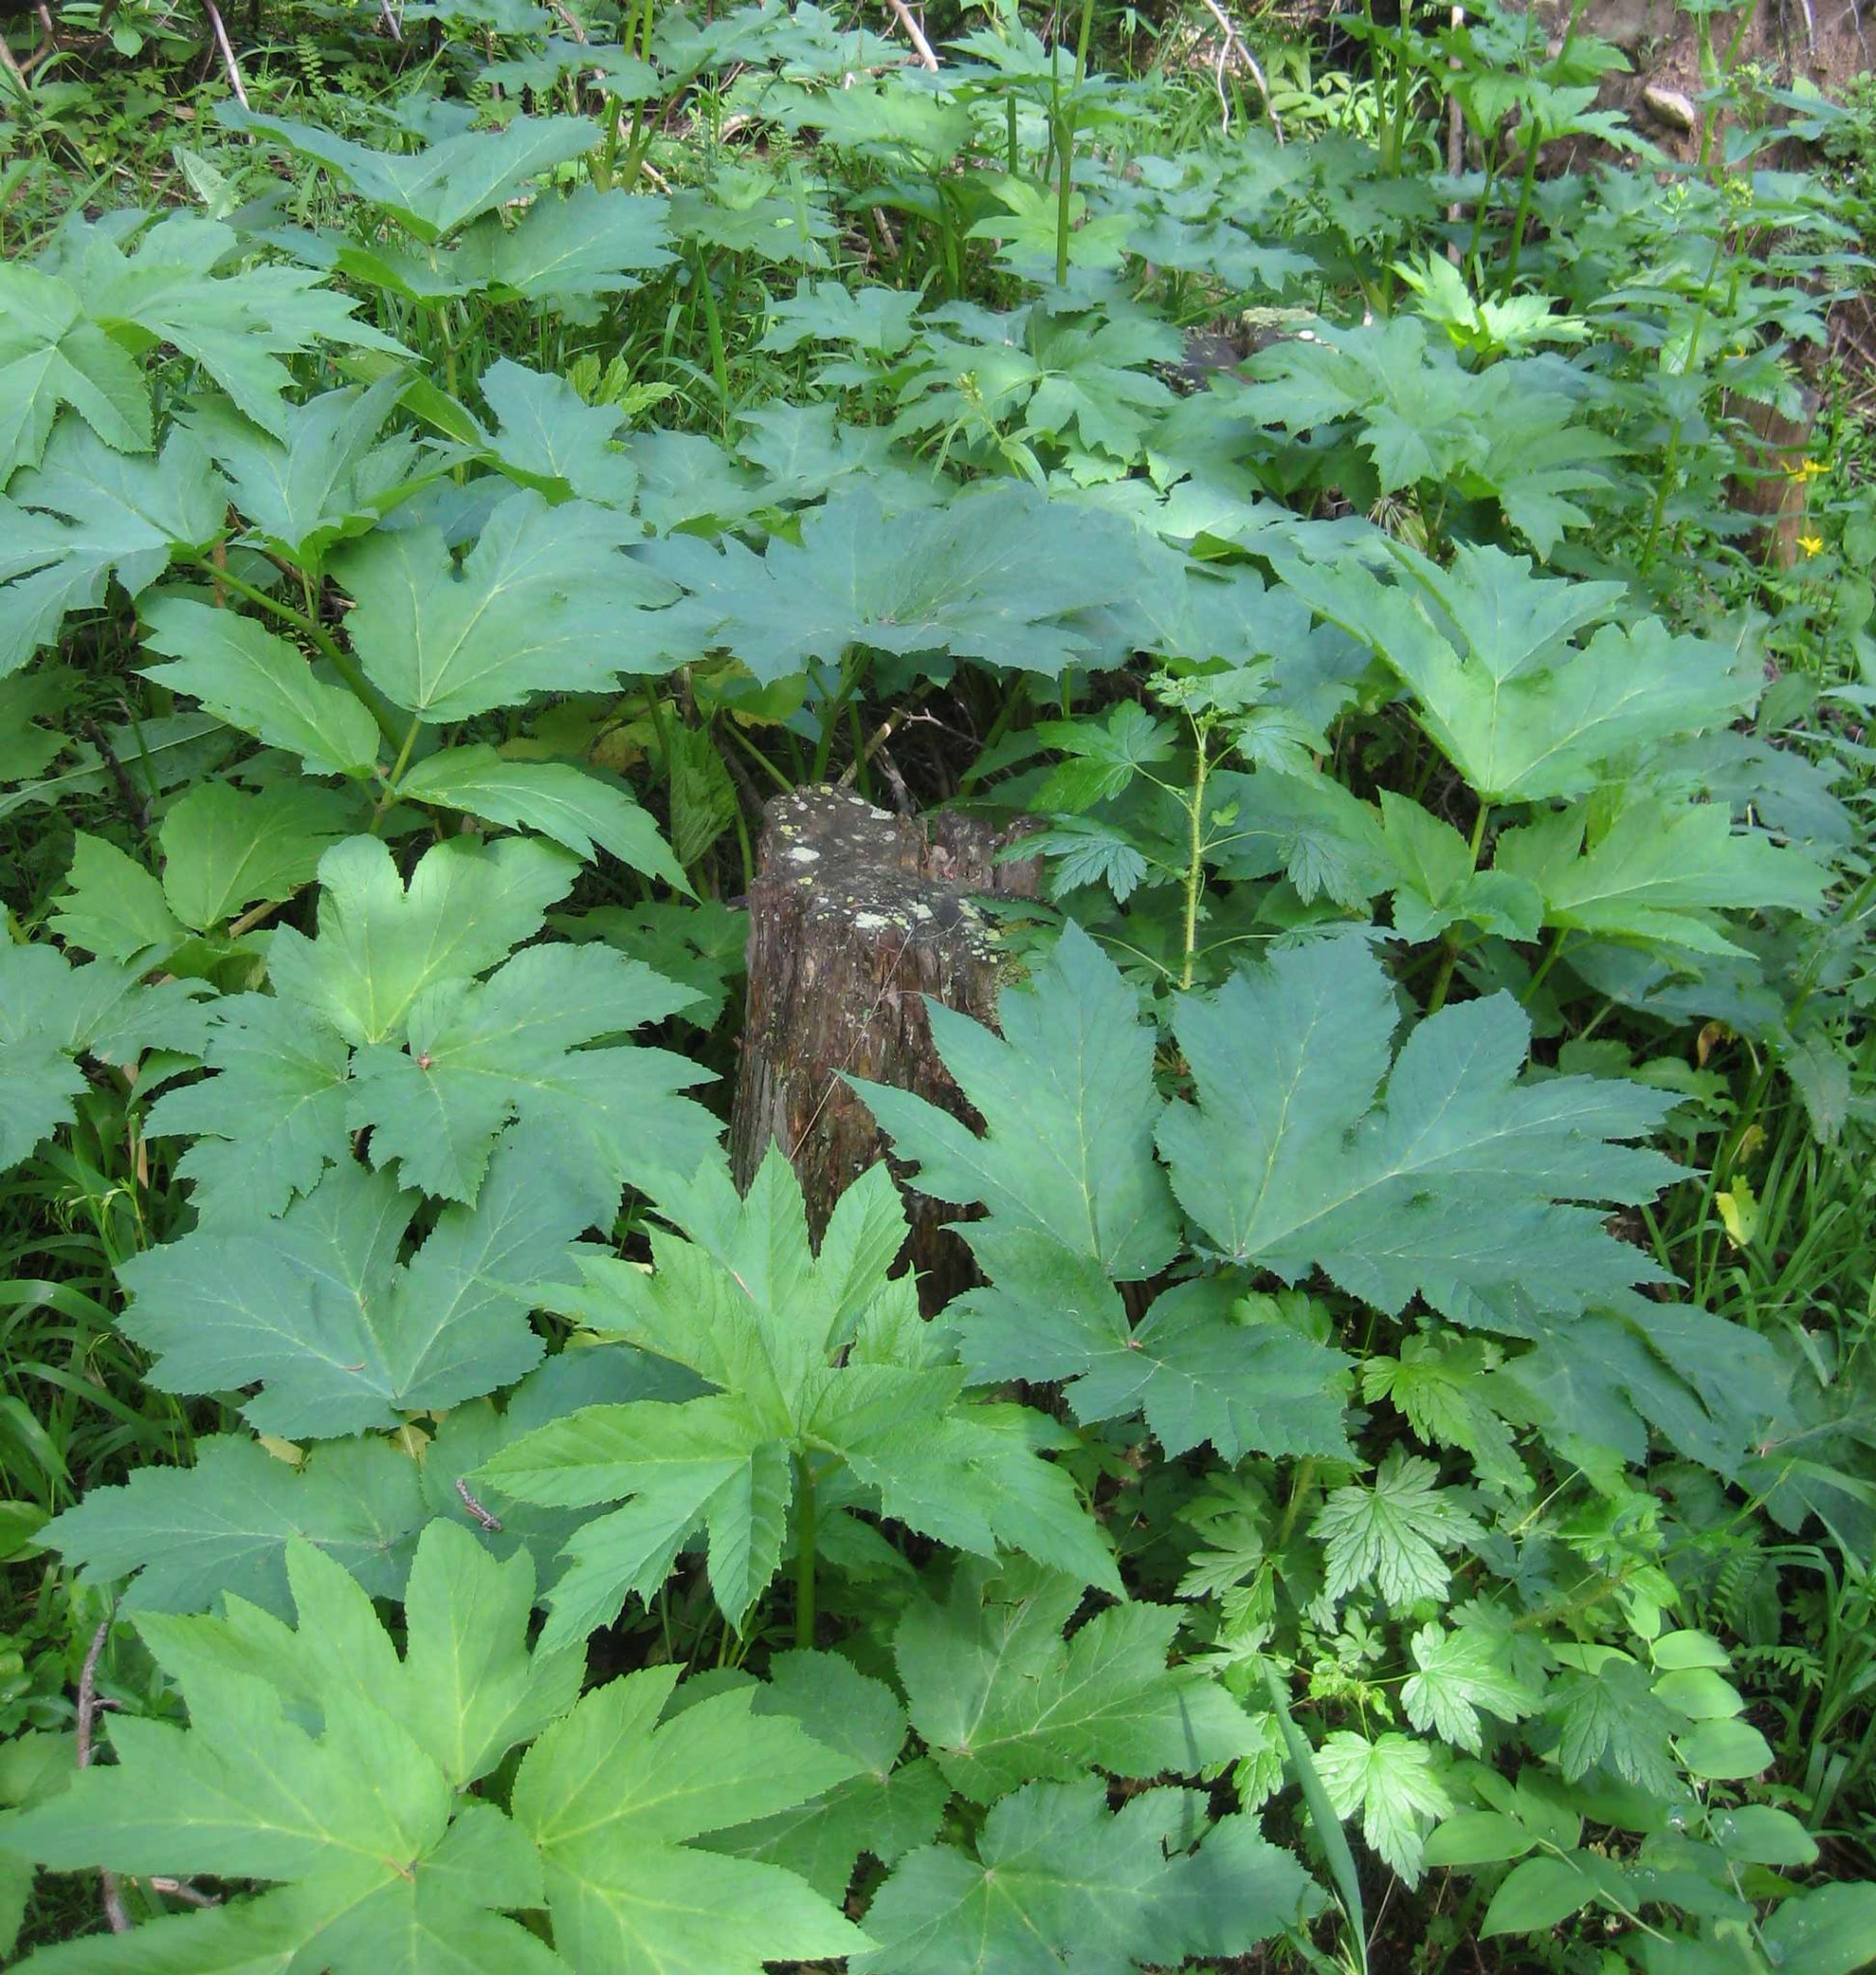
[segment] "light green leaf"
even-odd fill
[[[1127,1603],[1101,1610],[1065,1640],[1061,1634],[1083,1595],[1079,1583],[1025,1566],[998,1567],[967,1560],[956,1567],[944,1604],[920,1599],[909,1607],[894,1637],[895,1659],[915,1727],[952,1786],[985,1803],[1032,1779],[1069,1781],[1095,1768],[1132,1778],[1210,1771],[1246,1752],[1256,1742],[1249,1718],[1210,1675],[1194,1667],[1168,1668],[1167,1655],[1182,1615],[1176,1608]]]
[[[658,878],[688,895],[691,884],[653,822],[623,784],[564,764],[506,761],[485,744],[448,749],[420,763],[403,777],[398,793],[412,800],[467,812],[503,825],[538,830],[588,861],[603,848],[631,869]]]
[[[667,201],[659,195],[616,189],[601,190],[589,181],[579,184],[565,197],[538,196],[516,227],[504,227],[498,216],[486,217],[465,236],[456,264],[458,274],[474,284],[506,289],[529,301],[564,306],[585,297],[626,293],[641,286],[643,277],[670,266],[676,257],[666,243]]]
[[[1316,1753],[1318,1768],[1335,1813],[1346,1820],[1360,1810],[1366,1842],[1412,1886],[1423,1870],[1425,1835],[1428,1823],[1446,1816],[1453,1808],[1451,1798],[1437,1777],[1429,1745],[1399,1733],[1384,1733],[1373,1741],[1346,1730],[1331,1734]]]
[[[182,597],[156,596],[143,605],[147,648],[174,662],[145,668],[145,675],[170,690],[193,694],[207,712],[267,744],[298,753],[308,773],[363,778],[369,774],[381,743],[373,717],[347,689],[321,680],[299,651],[251,619]]]
[[[70,946],[122,964],[137,963],[145,971],[187,938],[187,930],[167,904],[162,883],[142,864],[114,844],[80,830],[74,834],[73,857],[67,876],[67,887],[47,924]]]
[[[1299,1922],[1317,1902],[1296,1860],[1263,1840],[1252,1818],[1233,1816],[1204,1831],[1203,1801],[1195,1793],[1158,1788],[1133,1796],[1117,1815],[1107,1814],[1099,1778],[1065,1784],[1034,1783],[993,1806],[972,1853],[950,1847],[930,1847],[903,1860],[874,1899],[865,1923],[880,1948],[849,1961],[853,1975],[1056,1975],[1065,1965],[1080,1975],[1130,1975],[1138,1968],[1236,1956]]]
[[[350,806],[325,790],[296,782],[275,784],[253,793],[225,782],[209,782],[191,787],[167,813],[158,834],[164,856],[162,889],[172,910],[187,926],[199,932],[222,924],[254,902],[284,902],[313,878],[323,852],[343,832]]]
[[[582,501],[551,507],[539,493],[523,489],[501,501],[459,568],[437,528],[427,524],[370,535],[333,557],[333,573],[357,601],[346,629],[365,673],[393,702],[431,723],[450,723],[521,701],[535,691],[603,689],[624,673],[663,673],[687,651],[666,659],[657,610],[677,595],[669,582],[617,552],[639,537],[639,524]]]
[[[0,265],[0,488],[19,467],[39,465],[59,406],[70,405],[104,445],[122,451],[146,451],[151,444],[150,404],[142,370],[131,356],[84,314],[77,296],[66,282],[22,263]]]
[[[1372,1484],[1352,1483],[1330,1492],[1312,1524],[1312,1532],[1326,1543],[1326,1596],[1335,1601],[1371,1583],[1386,1602],[1400,1611],[1421,1599],[1443,1596],[1452,1575],[1440,1553],[1479,1539],[1480,1526],[1436,1487],[1437,1470],[1431,1462],[1395,1449],[1388,1454]]]
[[[1463,1624],[1454,1631],[1430,1623],[1414,1634],[1410,1646],[1417,1670],[1403,1685],[1402,1700],[1414,1727],[1438,1734],[1443,1740],[1477,1755],[1482,1747],[1478,1713],[1482,1710],[1505,1721],[1515,1721],[1536,1710],[1537,1696],[1518,1677],[1510,1662],[1509,1636],[1482,1626]]]

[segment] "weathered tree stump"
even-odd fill
[[[767,807],[748,937],[748,1011],[730,1130],[731,1168],[746,1188],[773,1142],[780,1144],[801,1180],[816,1240],[842,1190],[887,1150],[884,1135],[844,1079],[852,1074],[911,1091],[964,1118],[972,1114],[932,1046],[923,995],[989,1023],[994,1016],[998,968],[990,922],[968,894],[1035,895],[1036,865],[993,861],[1013,834],[957,816],[923,821],[889,815],[848,792],[817,787],[778,797]],[[911,1258],[929,1312],[971,1280],[969,1252],[942,1228],[957,1210],[910,1194]]]

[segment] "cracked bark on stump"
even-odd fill
[[[775,798],[766,808],[748,939],[748,1011],[730,1129],[731,1168],[745,1189],[773,1141],[781,1144],[801,1180],[816,1240],[840,1192],[887,1150],[871,1114],[844,1080],[850,1074],[907,1089],[973,1123],[974,1117],[936,1054],[922,997],[928,996],[988,1023],[994,1017],[999,967],[990,921],[969,894],[1035,895],[1034,862],[995,864],[995,853],[1014,834],[966,818],[910,819],[887,814],[847,791],[809,788]],[[974,1279],[968,1250],[942,1228],[959,1210],[910,1192],[905,1203],[912,1230],[909,1249],[928,1312]]]

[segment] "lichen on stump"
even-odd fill
[[[887,1150],[882,1132],[845,1079],[854,1075],[910,1090],[964,1118],[971,1114],[933,1047],[923,999],[926,995],[988,1023],[994,1017],[999,964],[991,923],[969,894],[1034,895],[1035,865],[994,861],[1009,836],[974,820],[948,816],[925,822],[887,814],[849,792],[817,787],[779,797],[768,805],[749,907],[747,1019],[729,1138],[737,1184],[746,1188],[773,1141],[781,1145],[800,1177],[816,1239],[842,1190]],[[911,1258],[931,1309],[970,1279],[968,1251],[941,1228],[957,1211],[912,1193]]]

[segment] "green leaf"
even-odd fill
[[[436,1525],[423,1535],[411,1578],[409,1648],[400,1664],[365,1592],[340,1565],[300,1542],[286,1552],[297,1630],[235,1601],[223,1618],[145,1616],[144,1640],[182,1690],[190,1726],[124,1716],[112,1724],[118,1763],[81,1772],[68,1793],[22,1815],[14,1841],[48,1864],[291,1881],[258,1930],[212,1912],[187,1923],[210,1947],[200,1966],[241,1966],[217,1959],[229,1935],[291,1946],[313,1964],[348,1972],[372,1965],[424,1975],[449,1967],[544,1974],[564,1964],[498,1909],[537,1907],[543,1896],[540,1864],[523,1835],[491,1804],[456,1797],[456,1787],[573,1700],[581,1669],[527,1654],[532,1573],[525,1558],[498,1566],[465,1530]],[[413,1702],[421,1718],[415,1734],[405,1723]]]
[[[192,1051],[201,1044],[204,1023],[191,1001],[195,987],[178,983],[144,988],[133,973],[103,960],[73,968],[53,947],[0,941],[0,1170],[16,1163],[71,1115],[71,1102],[86,1087],[86,1076],[74,1059],[87,1054],[117,1064],[130,1064],[148,1046]]]
[[[249,904],[285,902],[313,878],[323,852],[342,834],[350,806],[322,789],[296,782],[276,784],[252,793],[223,781],[195,785],[168,811],[158,834],[164,856],[162,889],[171,908],[184,925],[200,932],[225,923]]]
[[[253,538],[269,553],[314,571],[334,543],[367,531],[389,509],[443,470],[439,464],[421,469],[415,440],[404,434],[380,444],[377,435],[406,386],[402,373],[393,371],[367,388],[352,387],[320,393],[302,403],[282,403],[274,430],[255,424],[231,405],[213,398],[194,405],[185,421],[223,471]]]
[[[1494,1895],[1481,1927],[1482,1939],[1511,1933],[1543,1934],[1581,1909],[1597,1898],[1598,1884],[1569,1857],[1544,1857],[1524,1860],[1507,1877]]]
[[[1689,1773],[1704,1779],[1738,1781],[1759,1775],[1774,1766],[1775,1757],[1763,1734],[1748,1722],[1737,1719],[1706,1719],[1697,1721],[1693,1728],[1676,1736],[1676,1749]],[[1672,1696],[1661,1696],[1672,1705]]]
[[[454,266],[461,277],[476,284],[501,288],[529,301],[564,306],[586,297],[626,293],[640,287],[643,277],[671,266],[676,257],[667,244],[667,202],[661,196],[616,189],[601,190],[588,181],[577,185],[565,198],[538,196],[516,227],[508,228],[495,215],[480,221],[465,237]]]
[[[666,580],[617,552],[639,536],[639,523],[580,501],[552,507],[539,493],[522,489],[496,504],[475,546],[457,567],[439,529],[428,524],[371,534],[334,556],[333,573],[357,601],[346,626],[359,663],[390,700],[430,723],[452,723],[546,690],[581,690],[610,686],[623,673],[660,673],[669,669],[655,611],[677,594]]]
[[[410,1460],[382,1441],[359,1440],[314,1448],[299,1470],[245,1438],[218,1434],[197,1442],[193,1468],[144,1467],[122,1486],[95,1488],[46,1527],[45,1538],[96,1582],[135,1576],[124,1600],[133,1610],[200,1610],[225,1590],[278,1613],[289,1610],[285,1560],[288,1545],[301,1538],[343,1563],[370,1592],[394,1597],[402,1587],[410,1539],[424,1518],[417,1470]]]
[[[1529,1493],[1533,1480],[1494,1402],[1504,1403],[1504,1386],[1494,1377],[1502,1356],[1497,1346],[1482,1339],[1447,1335],[1405,1337],[1399,1359],[1371,1356],[1362,1366],[1362,1394],[1371,1401],[1386,1395],[1424,1441],[1464,1449],[1472,1455],[1481,1479],[1513,1493]]]
[[[1400,880],[1392,897],[1395,932],[1417,944],[1436,937],[1454,924],[1466,920],[1492,933],[1517,940],[1535,940],[1543,922],[1543,900],[1535,886],[1504,870],[1476,872],[1471,852],[1457,831],[1405,798],[1385,790],[1381,792],[1384,836],[1400,866]]]
[[[1841,1883],[1811,1888],[1784,1900],[1763,1925],[1762,1935],[1768,1950],[1776,1957],[1781,1975],[1849,1975],[1867,1964],[1876,1935],[1876,1885]]]
[[[1347,935],[1318,940],[1238,972],[1216,995],[1182,999],[1174,1025],[1196,1086],[1197,1104],[1173,1104],[1158,1130],[1178,1198],[1223,1254],[1294,1281],[1314,1266],[1377,1308],[1396,1312],[1417,1292],[1454,1320],[1531,1336],[1539,1311],[1574,1312],[1658,1274],[1645,1256],[1610,1235],[1597,1209],[1559,1202],[1646,1199],[1677,1171],[1658,1153],[1611,1143],[1650,1132],[1672,1099],[1632,1084],[1569,1077],[1518,1083],[1530,1035],[1528,1018],[1508,994],[1447,1009],[1418,1025],[1389,1069],[1389,1038],[1398,1016],[1388,977],[1363,940]]]
[[[231,127],[258,135],[323,163],[358,195],[395,215],[421,241],[438,241],[478,214],[502,204],[527,179],[582,155],[599,143],[600,130],[585,119],[515,117],[501,130],[468,130],[407,154],[374,150],[302,122],[259,114],[224,102],[216,113]]]
[[[855,1772],[855,1760],[813,1740],[785,1715],[756,1714],[750,1686],[713,1694],[658,1724],[679,1671],[668,1666],[638,1672],[588,1694],[530,1748],[514,1782],[511,1813],[540,1850],[557,1945],[578,1975],[758,1975],[763,1961],[838,1957],[864,1945],[866,1937],[802,1881],[774,1865],[704,1853],[687,1842],[754,1817],[775,1815],[815,1798]]]
[[[151,443],[150,404],[142,370],[130,355],[86,315],[68,284],[22,263],[0,265],[0,488],[19,467],[39,465],[59,406],[70,405],[104,445],[122,451],[148,451]]]
[[[692,1237],[653,1233],[650,1273],[608,1254],[581,1255],[582,1287],[551,1299],[565,1315],[688,1367],[720,1391],[683,1405],[592,1406],[523,1437],[488,1463],[490,1480],[522,1500],[571,1505],[623,1500],[626,1505],[584,1527],[569,1549],[573,1566],[554,1590],[548,1637],[559,1640],[610,1621],[628,1593],[649,1599],[693,1530],[705,1527],[711,1585],[729,1622],[739,1627],[780,1561],[794,1474],[843,1464],[884,1514],[942,1542],[990,1556],[1000,1541],[1115,1590],[1114,1567],[1064,1471],[1041,1458],[1047,1423],[1018,1408],[964,1404],[962,1373],[933,1361],[911,1276],[888,1276],[905,1237],[904,1217],[884,1166],[873,1168],[837,1203],[817,1258],[810,1247],[800,1182],[775,1149],[741,1200],[720,1161],[706,1162],[688,1185],[667,1176],[656,1184],[663,1213]]]
[[[1560,1657],[1575,1667],[1554,1679],[1545,1698],[1545,1713],[1559,1722],[1558,1758],[1565,1779],[1575,1782],[1600,1763],[1630,1782],[1660,1797],[1672,1798],[1679,1786],[1678,1771],[1670,1743],[1677,1719],[1652,1693],[1648,1674],[1626,1655],[1610,1648],[1560,1648]]]
[[[985,1803],[1030,1780],[1071,1781],[1096,1767],[1130,1778],[1211,1771],[1246,1752],[1256,1741],[1249,1718],[1210,1675],[1194,1667],[1167,1668],[1167,1655],[1183,1615],[1177,1608],[1126,1603],[1099,1612],[1064,1641],[1061,1633],[1080,1603],[1083,1588],[1073,1581],[1029,1567],[961,1562],[943,1604],[921,1599],[909,1607],[894,1637],[895,1659],[915,1727],[952,1786]]]
[[[1464,1811],[1447,1819],[1431,1832],[1425,1844],[1425,1864],[1434,1867],[1471,1867],[1513,1860],[1530,1851],[1536,1840],[1512,1817],[1497,1811]]]
[[[1426,1744],[1397,1733],[1384,1733],[1371,1741],[1351,1731],[1338,1731],[1327,1738],[1315,1758],[1335,1813],[1346,1820],[1360,1810],[1366,1842],[1412,1886],[1423,1870],[1425,1834],[1427,1823],[1445,1817],[1454,1806],[1434,1769],[1432,1750]]]
[[[689,894],[690,882],[649,816],[622,783],[563,764],[506,761],[487,744],[479,744],[432,755],[408,771],[399,785],[399,795],[420,802],[469,813],[506,826],[536,829],[589,862],[602,847],[623,863]]]
[[[402,1413],[443,1410],[515,1380],[541,1357],[543,1347],[527,1314],[541,1286],[564,1274],[567,1245],[594,1217],[594,1201],[541,1139],[509,1139],[496,1151],[475,1208],[449,1207],[407,1265],[397,1256],[419,1203],[385,1177],[348,1164],[337,1167],[277,1222],[251,1232],[196,1231],[130,1259],[120,1273],[134,1301],[122,1320],[126,1332],[158,1357],[147,1376],[161,1391],[212,1392],[258,1385],[242,1410],[258,1430],[283,1436],[341,1434],[396,1425]]]
[[[224,527],[225,502],[201,443],[182,430],[172,432],[159,458],[129,457],[110,450],[88,427],[68,419],[56,427],[41,467],[20,471],[0,501],[0,677],[14,671],[56,636],[68,612],[101,606],[113,578],[133,597],[161,577],[176,553],[210,543]]]
[[[1004,481],[920,514],[889,516],[870,489],[839,492],[802,522],[800,546],[777,534],[761,558],[732,540],[715,546],[689,536],[669,537],[647,552],[649,561],[692,592],[715,643],[730,650],[765,684],[802,670],[814,660],[836,667],[853,645],[901,655],[946,655],[1055,677],[1069,664],[1110,664],[1124,657],[1119,638],[1079,614],[1121,603],[1138,561],[1130,525]]]
[[[993,1278],[1003,1250],[1015,1239],[1040,1236],[1118,1280],[1147,1279],[1165,1265],[1178,1246],[1178,1222],[1164,1178],[1151,1157],[1154,1124],[1160,1108],[1153,1083],[1154,1030],[1140,1020],[1138,998],[1090,938],[1072,923],[1027,987],[1007,988],[998,999],[999,1035],[955,1012],[928,1002],[933,1040],[949,1072],[987,1123],[983,1137],[915,1096],[852,1078],[903,1158],[916,1161],[919,1189],[940,1200],[984,1205],[990,1212],[963,1231]]]
[[[1723,724],[1756,696],[1760,682],[1742,676],[1726,647],[1691,636],[1672,636],[1658,619],[1645,617],[1631,628],[1604,627],[1580,650],[1566,640],[1611,611],[1619,586],[1536,577],[1528,561],[1491,548],[1460,544],[1450,571],[1397,544],[1388,545],[1403,580],[1388,585],[1349,560],[1328,567],[1283,563],[1282,576],[1320,615],[1361,640],[1400,673],[1415,695],[1427,731],[1482,800],[1493,802],[1576,797],[1593,787],[1606,768],[1651,743]]]
[[[1462,1624],[1453,1631],[1430,1623],[1414,1634],[1410,1646],[1417,1670],[1402,1687],[1402,1701],[1411,1723],[1477,1755],[1482,1750],[1479,1715],[1482,1710],[1505,1721],[1515,1721],[1536,1711],[1539,1697],[1520,1680],[1510,1662],[1509,1636],[1483,1626]]]
[[[80,830],[74,834],[72,860],[67,875],[67,887],[47,924],[70,946],[121,964],[139,963],[143,970],[169,954],[187,937],[187,930],[169,907],[161,882],[142,864],[114,844]]]
[[[569,890],[579,867],[566,853],[530,839],[512,838],[486,845],[460,836],[436,845],[422,855],[405,887],[386,845],[373,837],[354,837],[329,850],[318,864],[322,893],[315,939],[284,926],[274,933],[268,968],[278,993],[328,1023],[356,1047],[397,1035],[424,988],[471,979],[539,930],[547,906]]]
[[[614,404],[588,405],[564,378],[543,375],[503,358],[482,373],[480,392],[500,422],[495,436],[476,435],[492,464],[507,476],[557,501],[576,496],[605,506],[628,507],[638,487],[638,473],[613,442],[626,415]]]
[[[865,1853],[889,1865],[935,1838],[951,1790],[929,1758],[898,1763],[909,1731],[906,1712],[885,1683],[866,1677],[833,1653],[799,1651],[776,1655],[770,1661],[768,1684],[755,1691],[754,1714],[791,1718],[817,1743],[856,1762],[856,1774],[798,1805],[701,1839],[706,1849],[776,1864],[794,1872],[837,1906],[846,1898],[858,1858]]]
[[[1499,838],[1496,868],[1529,882],[1542,897],[1549,924],[1603,936],[1663,942],[1711,954],[1737,956],[1744,951],[1711,923],[1714,912],[1779,907],[1813,913],[1822,902],[1828,875],[1797,849],[1776,845],[1758,829],[1735,831],[1726,806],[1714,802],[1681,805],[1645,797],[1629,802],[1582,855],[1587,811],[1581,806]]]
[[[298,754],[307,772],[363,779],[370,773],[381,742],[370,712],[346,689],[320,679],[298,650],[251,619],[182,597],[157,595],[142,605],[147,648],[174,662],[145,668],[145,675],[169,690],[192,694],[207,712],[267,744]]]
[[[1330,1492],[1312,1524],[1312,1532],[1325,1542],[1327,1566],[1325,1596],[1334,1601],[1372,1583],[1381,1597],[1399,1611],[1424,1598],[1441,1598],[1452,1575],[1440,1553],[1480,1539],[1481,1528],[1436,1486],[1437,1471],[1431,1462],[1395,1449],[1388,1454],[1372,1484],[1352,1483]]]
[[[1239,1954],[1300,1922],[1312,1906],[1310,1883],[1292,1856],[1265,1843],[1251,1817],[1226,1818],[1200,1837],[1204,1802],[1195,1793],[1159,1789],[1133,1796],[1117,1815],[1107,1814],[1099,1778],[1064,1784],[1034,1783],[993,1806],[972,1853],[946,1846],[918,1851],[898,1865],[866,1912],[866,1927],[880,1947],[849,1961],[853,1975],[1054,1975],[1066,1965],[1080,1975],[1129,1975],[1135,1969]]]

